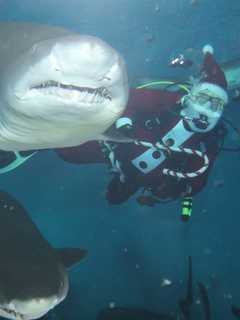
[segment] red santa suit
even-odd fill
[[[160,150],[153,146],[147,147],[130,143],[100,143],[95,140],[76,147],[56,150],[60,157],[66,161],[79,164],[98,163],[109,163],[114,174],[114,176],[108,186],[106,197],[110,204],[119,204],[125,201],[137,191],[142,188],[150,190],[159,200],[176,199],[184,195],[193,196],[205,186],[208,175],[219,150],[222,129],[219,123],[211,132],[197,133],[190,130],[185,120],[175,111],[183,95],[183,92],[171,92],[160,90],[138,89],[131,89],[128,104],[125,112],[116,123],[117,129],[126,123],[132,127],[132,134],[135,140],[151,142],[153,145],[158,142],[167,146],[189,148],[202,151],[206,154],[209,160],[208,169],[202,174],[193,178],[181,179],[163,174],[163,168],[184,172],[190,172],[200,169],[203,160],[198,156]],[[203,68],[205,75],[204,81],[220,85],[225,89],[227,85],[224,74],[210,53],[206,53]]]

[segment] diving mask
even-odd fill
[[[210,108],[213,112],[222,111],[223,108],[225,103],[224,103],[223,99],[222,99],[218,97],[210,96],[209,93],[205,92],[199,92],[199,93],[195,95],[192,94],[191,93],[189,98],[193,100],[192,101],[200,105],[205,105]]]
[[[192,131],[197,132],[207,132],[211,130],[215,127],[222,115],[224,107],[228,100],[227,94],[225,90],[218,86],[214,84],[208,83],[200,83],[192,88],[189,94],[184,96],[181,101],[183,109],[182,108],[181,114],[185,120]]]

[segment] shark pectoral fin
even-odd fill
[[[110,141],[114,142],[125,143],[129,143],[134,142],[134,139],[132,135],[132,130],[129,130],[129,132],[120,130],[115,128],[115,126],[111,126],[111,127],[98,137],[98,140]]]
[[[126,137],[126,136],[117,135],[113,135],[103,134],[105,135],[98,136],[97,140],[110,141],[110,142],[123,143],[133,143],[134,141],[134,139]]]
[[[60,260],[66,268],[69,268],[73,266],[78,263],[87,256],[88,251],[84,249],[76,248],[62,248],[60,249],[56,249],[56,251],[58,255]]]

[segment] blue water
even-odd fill
[[[193,216],[189,224],[182,224],[179,218],[180,210],[179,203],[160,205],[154,208],[139,208],[134,199],[123,205],[116,207],[109,206],[103,197],[109,177],[104,166],[78,166],[64,163],[51,150],[38,154],[14,172],[1,176],[1,188],[16,196],[27,208],[36,224],[51,244],[57,247],[66,246],[79,246],[89,250],[88,258],[70,272],[71,286],[68,297],[55,311],[58,319],[73,320],[95,320],[99,311],[113,303],[117,306],[144,307],[156,312],[176,310],[177,299],[185,293],[187,255],[192,255],[194,278],[203,282],[209,287],[209,294],[212,305],[213,319],[231,319],[230,306],[233,303],[240,305],[239,273],[240,267],[239,247],[240,239],[239,166],[240,154],[222,153],[216,162],[207,186],[194,200]],[[134,84],[140,79],[146,78],[179,77],[183,72],[169,70],[167,63],[172,55],[190,48],[198,51],[205,43],[211,43],[215,49],[215,57],[221,62],[240,57],[240,0],[117,0],[0,0],[0,20],[28,21],[61,26],[82,33],[99,36],[121,52],[127,64],[130,83]],[[232,104],[227,107],[226,114],[234,119],[237,126],[240,119],[240,105]],[[173,282],[172,286],[165,288],[160,287],[162,278],[168,278]],[[217,181],[223,181],[223,186],[216,187]]]

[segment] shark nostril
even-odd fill
[[[101,77],[97,80],[100,81],[106,80],[111,81],[112,80],[111,77],[105,76]]]

